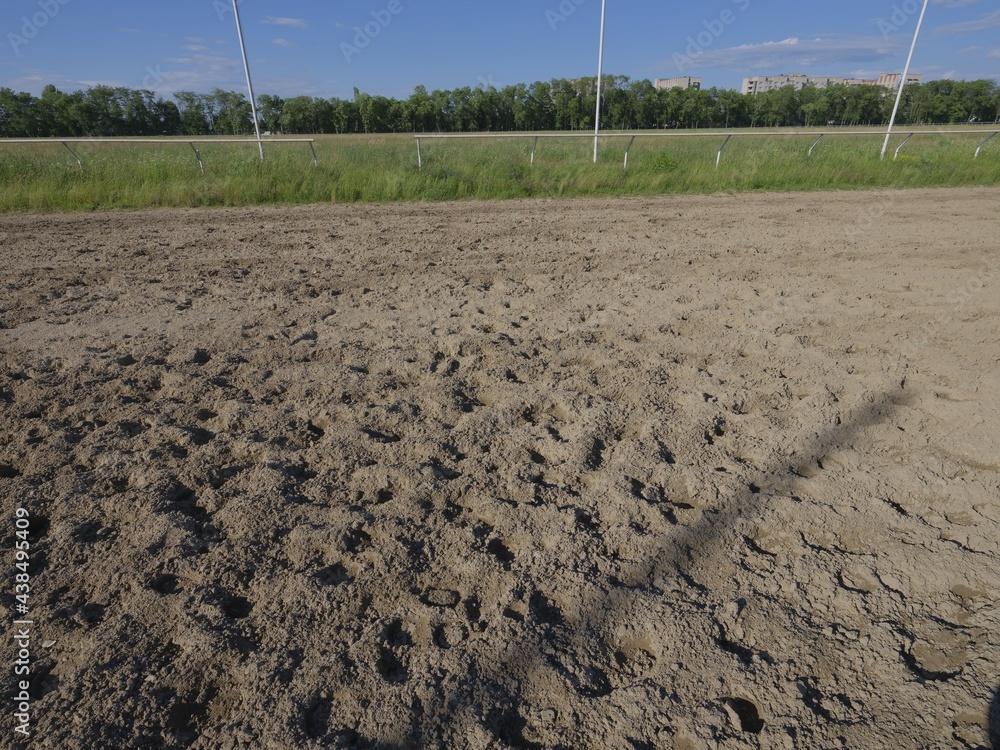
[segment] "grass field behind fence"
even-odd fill
[[[83,160],[83,173],[74,158],[58,141],[40,145],[0,144],[0,212],[43,211],[172,206],[229,206],[337,202],[372,202],[730,192],[752,190],[779,191],[1000,184],[1000,136],[986,146],[978,160],[972,158],[983,134],[921,135],[908,142],[897,161],[890,158],[906,132],[894,137],[889,160],[879,161],[882,139],[876,131],[864,136],[827,136],[808,159],[806,153],[820,131],[799,136],[735,137],[726,148],[718,170],[714,158],[724,138],[640,138],[633,144],[627,171],[622,165],[628,138],[603,138],[599,164],[592,164],[592,139],[544,138],[539,141],[535,166],[530,165],[532,138],[475,140],[422,140],[423,170],[417,168],[417,145],[411,135],[319,136],[315,144],[320,166],[315,170],[307,143],[271,144],[262,164],[254,144],[199,144],[206,169],[202,175],[193,151],[182,138],[175,144],[71,144]]]

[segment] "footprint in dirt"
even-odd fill
[[[16,467],[9,464],[0,464],[0,479],[17,479],[21,474],[21,470]]]

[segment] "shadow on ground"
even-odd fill
[[[1000,687],[998,687],[994,695],[989,714],[989,739],[993,750],[1000,750]]]
[[[566,654],[589,643],[593,634],[553,625],[535,639],[536,643],[524,643],[511,660],[489,665],[475,664],[456,688],[424,707],[421,716],[412,717],[410,741],[416,746],[432,738],[436,731],[427,732],[428,723],[454,724],[459,707],[484,719],[483,726],[502,746],[530,750],[541,750],[546,746],[525,737],[526,722],[519,709],[524,701],[515,682],[510,679],[515,663],[529,663],[529,670],[554,670],[570,683],[578,694],[587,698],[600,698],[611,692],[607,677],[599,669],[576,663],[570,671],[564,659],[552,658],[552,653]],[[673,569],[684,579],[690,580],[688,572],[707,558],[718,553],[727,529],[760,509],[763,499],[775,494],[790,493],[795,476],[787,464],[776,464],[757,471],[743,491],[724,502],[718,513],[704,515],[697,523],[678,529],[644,564],[652,579],[654,570]],[[896,388],[845,414],[840,424],[816,431],[803,440],[795,460],[815,462],[834,450],[849,447],[868,429],[890,420],[902,399],[903,391]],[[627,619],[629,615],[610,591],[597,594],[582,613],[581,622],[594,622],[610,618]],[[995,699],[991,715],[991,736],[996,747],[998,707]],[[757,706],[752,706],[752,720],[756,721]],[[632,741],[633,746],[646,747],[646,743]],[[769,487],[766,494],[757,485]]]

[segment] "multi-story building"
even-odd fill
[[[831,77],[810,77],[807,84],[822,88],[832,85],[846,85],[850,86],[871,85],[875,84],[874,80],[863,79],[859,78]]]
[[[876,79],[847,78],[843,77],[811,77],[799,74],[788,75],[784,74],[777,76],[761,76],[745,78],[743,82],[742,93],[747,94],[756,94],[791,86],[799,90],[811,85],[821,88],[832,85],[846,85],[850,86],[869,85],[877,85],[889,89],[898,89],[902,74],[885,74]],[[907,84],[918,84],[922,82],[922,74],[909,74],[907,78]]]
[[[776,76],[757,76],[744,79],[742,90],[743,94],[756,94],[791,86],[797,90],[805,88],[809,84],[809,79],[806,75],[792,74],[783,74]]]
[[[882,74],[877,80],[877,84],[891,89],[898,89],[903,74]],[[907,85],[922,83],[922,75],[918,74],[908,74],[907,79]]]
[[[665,79],[655,79],[654,88],[659,89],[668,89],[675,88],[700,90],[702,86],[702,79],[688,76],[686,77],[680,77]]]

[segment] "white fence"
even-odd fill
[[[11,144],[61,144],[74,156],[83,172],[83,160],[70,144],[100,144],[113,143],[136,144],[162,144],[189,145],[197,158],[201,172],[204,173],[204,164],[201,152],[194,144],[199,143],[251,143],[258,146],[258,140],[245,138],[162,138],[125,137],[119,138],[60,138],[40,138],[0,139],[0,145]],[[319,164],[314,145],[314,139],[276,138],[262,140],[262,144],[297,143],[305,143],[309,144],[313,159],[314,167],[318,168]]]
[[[807,152],[807,157],[811,155],[822,140],[828,137],[853,136],[885,137],[884,131],[744,131],[722,132],[634,132],[602,133],[600,138],[628,138],[623,167],[628,168],[629,154],[637,138],[722,138],[723,142],[717,151],[716,168],[720,165],[724,150],[733,138],[773,137],[815,137]],[[421,140],[479,139],[534,139],[531,154],[531,164],[534,165],[539,140],[550,138],[594,138],[592,133],[479,133],[475,134],[415,134],[419,169],[423,167]],[[984,146],[999,134],[1000,130],[917,130],[909,131],[895,151],[894,160],[903,148],[914,136],[959,134],[964,135],[981,135],[988,136],[978,145],[973,159],[978,158]]]

